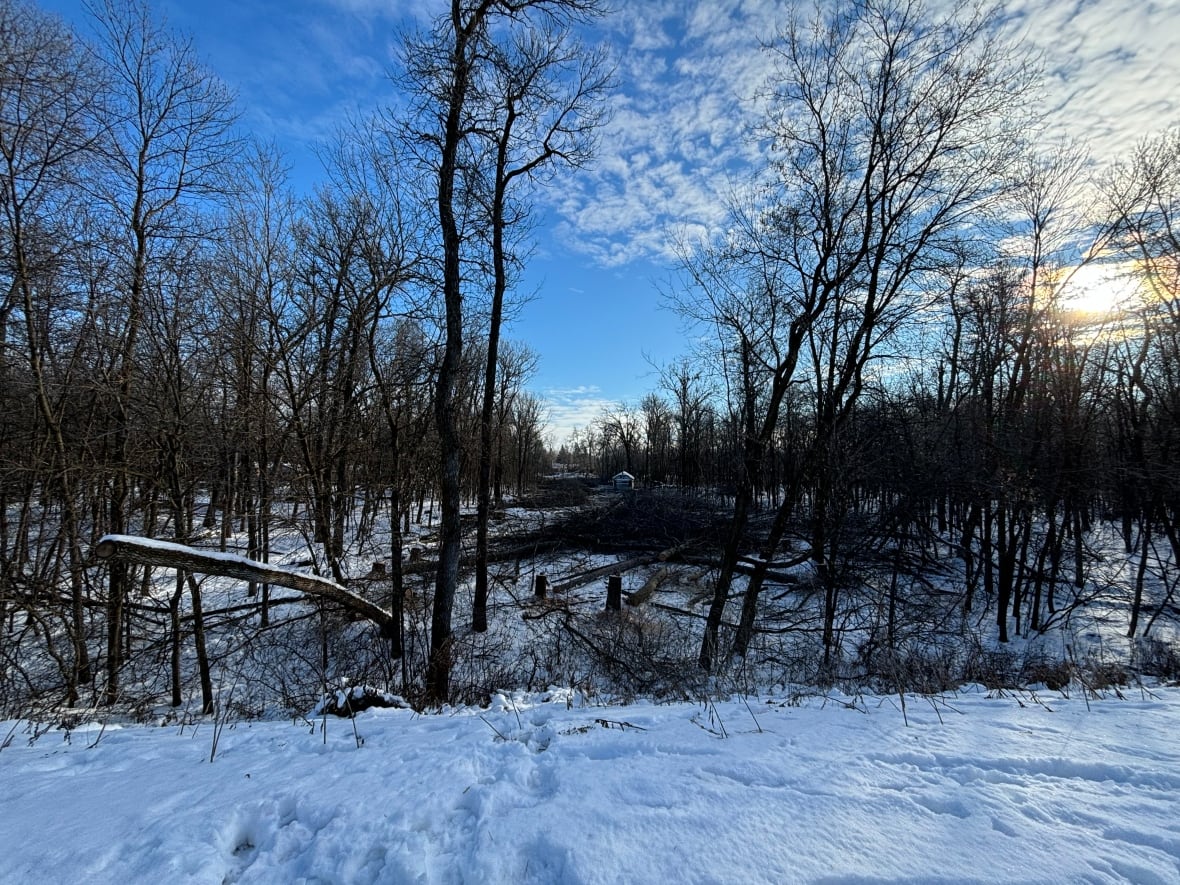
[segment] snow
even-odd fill
[[[370,709],[351,721],[338,719],[82,728],[32,734],[29,723],[6,723],[0,737],[0,823],[0,882],[292,882],[389,883],[828,882],[1180,882],[1180,757],[1180,687],[1123,689],[1123,697],[989,692],[973,687],[952,695],[924,698],[890,696],[737,697],[699,703],[604,705],[566,691],[495,696],[492,705],[421,716],[407,709]]]

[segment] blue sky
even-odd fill
[[[677,234],[705,231],[720,219],[722,197],[755,158],[745,133],[753,111],[747,101],[767,75],[767,60],[757,47],[790,0],[618,0],[615,13],[598,28],[617,56],[619,85],[596,162],[542,196],[536,251],[520,291],[535,294],[506,334],[529,344],[542,357],[531,387],[548,400],[555,437],[593,419],[607,403],[636,400],[656,385],[653,367],[688,351],[680,320],[661,303],[675,263],[671,245]],[[314,149],[346,119],[388,102],[392,87],[387,77],[397,48],[397,25],[411,15],[424,20],[446,5],[438,0],[155,0],[152,7],[173,28],[192,35],[199,54],[238,94],[245,128],[277,143],[292,165],[293,185],[304,193],[323,177]],[[1180,120],[1180,0],[1011,0],[1009,25],[1041,48],[1048,74],[1046,107],[1053,129],[1085,139],[1098,163],[1118,156],[1142,137]],[[41,0],[40,4],[72,22],[84,21],[81,0]]]

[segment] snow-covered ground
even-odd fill
[[[0,755],[0,883],[230,882],[451,883],[748,882],[1089,882],[1180,883],[1180,688],[1124,689],[1124,698],[988,693],[980,688],[932,699],[887,697],[740,698],[694,704],[599,706],[564,692],[496,698],[489,709],[467,708],[424,717],[405,709],[367,711],[352,721],[232,722],[219,733],[213,762],[214,725],[51,730],[31,739],[27,723],[3,724]]]

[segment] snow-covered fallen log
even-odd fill
[[[178,543],[127,535],[105,535],[93,549],[94,557],[101,562],[120,561],[143,565],[181,570],[280,586],[336,602],[360,616],[372,621],[384,630],[393,626],[390,613],[346,588],[326,578],[275,565],[255,561],[239,555],[195,548]]]

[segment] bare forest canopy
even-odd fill
[[[765,150],[714,236],[678,244],[680,262],[666,295],[692,330],[693,351],[662,368],[649,396],[608,410],[555,451],[545,449],[545,403],[527,389],[536,354],[500,335],[530,249],[530,220],[545,188],[589,163],[618,86],[607,54],[590,39],[607,6],[597,0],[455,0],[450,14],[405,35],[389,109],[340,132],[326,150],[327,181],[306,199],[286,190],[282,157],[241,130],[234,99],[192,46],[163,28],[139,0],[96,2],[85,37],[28,1],[0,1],[0,712],[59,705],[179,705],[199,681],[202,710],[213,711],[218,662],[269,673],[283,704],[299,705],[293,669],[325,691],[333,673],[370,678],[426,704],[483,697],[496,684],[606,676],[613,691],[673,691],[760,665],[797,678],[876,677],[919,648],[922,661],[1072,627],[1082,609],[1102,609],[1104,629],[1134,641],[1176,635],[1180,528],[1180,128],[1149,138],[1112,167],[1099,168],[1037,118],[1040,73],[1026,48],[999,37],[1000,7],[902,1],[817,3],[780,22],[759,132]],[[629,600],[649,611],[604,621],[576,591],[612,571],[634,572]],[[1082,267],[1097,267],[1129,297],[1097,313],[1077,309]],[[527,653],[503,636],[509,621],[538,630]],[[209,609],[201,593],[240,593],[233,603]],[[976,672],[947,662],[944,682]]]

